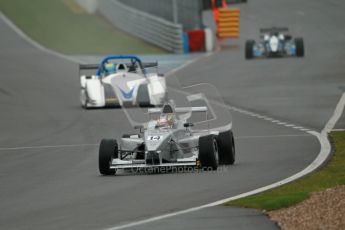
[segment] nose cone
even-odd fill
[[[269,42],[270,46],[272,52],[277,52],[278,50],[279,41],[277,37],[276,36],[272,36]]]
[[[148,133],[145,138],[146,138],[146,150],[149,151],[155,151],[160,150],[167,144],[168,140],[169,134],[164,134],[158,133],[160,134],[154,133]]]

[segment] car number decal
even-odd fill
[[[152,141],[158,141],[163,137],[161,136],[148,136],[147,140]]]

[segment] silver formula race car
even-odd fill
[[[103,59],[100,64],[79,65],[79,71],[96,71],[96,73],[80,75],[80,83],[81,87],[80,94],[80,100],[83,108],[117,107],[118,106],[148,106],[163,105],[166,95],[166,91],[165,78],[161,75],[157,73],[148,73],[146,68],[157,67],[158,63],[143,63],[137,56],[108,56]]]
[[[261,37],[261,41],[257,42],[253,40],[247,40],[245,44],[245,58],[249,59],[261,57],[289,57],[287,56],[304,57],[304,43],[302,38],[292,38],[292,36],[288,34],[288,28],[283,28],[271,27],[273,28],[260,29]]]
[[[221,164],[229,165],[235,163],[235,147],[233,134],[231,124],[220,128],[214,129],[195,130],[192,123],[188,122],[186,117],[177,115],[183,113],[205,113],[207,117],[208,107],[204,106],[194,107],[176,107],[170,103],[165,103],[162,108],[148,108],[148,114],[156,114],[157,118],[150,120],[145,128],[139,126],[140,131],[136,134],[124,134],[119,143],[113,139],[103,139],[100,144],[99,151],[99,170],[102,175],[114,175],[117,169],[132,169],[178,167],[182,166],[187,167],[207,168],[214,170]]]

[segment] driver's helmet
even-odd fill
[[[108,63],[107,61],[104,65],[104,69],[106,74],[112,74],[116,73],[116,67],[114,63],[108,61]]]
[[[169,114],[162,114],[157,121],[157,126],[160,127],[172,127],[174,123],[174,117],[172,113],[167,113]]]

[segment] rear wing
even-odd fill
[[[270,28],[262,28],[260,29],[260,33],[271,33],[276,32],[278,33],[283,32],[287,32],[290,30],[286,27],[272,27]]]
[[[199,107],[179,107],[175,108],[175,112],[177,113],[181,113],[196,112],[207,112],[208,110],[209,109],[205,106],[201,106]],[[149,114],[157,113],[161,113],[162,112],[162,108],[149,108],[148,111]]]

